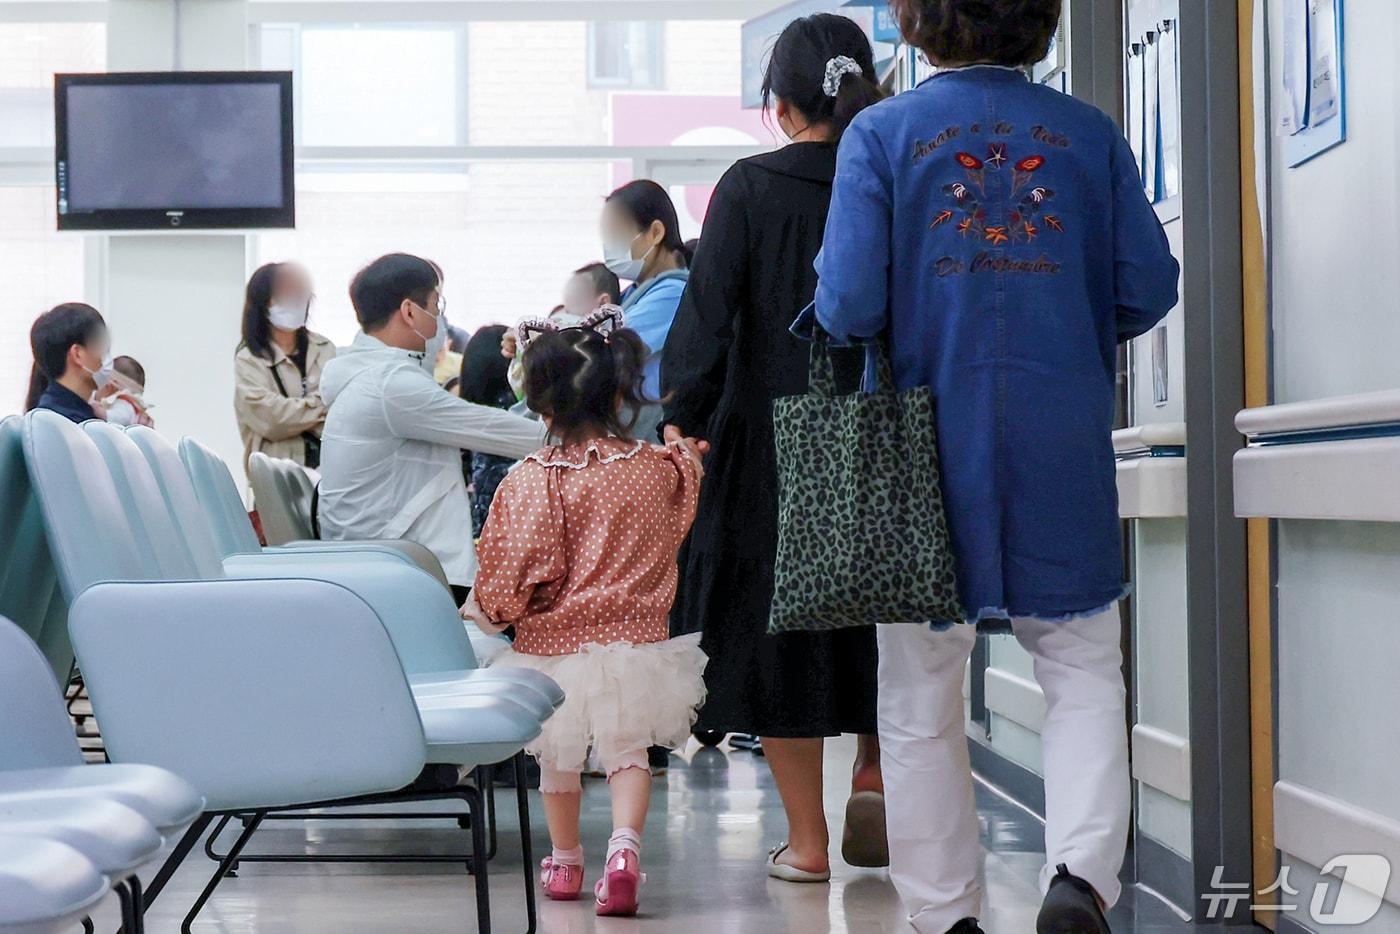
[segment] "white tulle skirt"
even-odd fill
[[[493,660],[492,667],[515,666],[538,670],[555,680],[566,694],[563,704],[543,726],[542,734],[525,748],[545,766],[562,771],[582,771],[591,746],[600,761],[612,761],[622,754],[656,745],[676,747],[685,743],[706,692],[702,676],[707,660],[696,633],[647,644],[586,644],[576,654],[553,656],[526,655],[508,649]]]

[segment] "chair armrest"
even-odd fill
[[[398,539],[346,541],[302,540],[289,542],[277,547],[292,550],[355,551],[371,551],[390,554],[399,559],[415,565],[431,575],[445,588],[450,589],[450,585],[440,561],[428,548],[413,541]]]
[[[391,641],[376,613],[349,589],[319,580],[279,579],[94,584],[72,603],[69,629],[112,761],[157,764],[186,779],[206,797],[208,810],[286,805],[392,790],[412,782],[425,763],[425,742],[417,708]]]
[[[309,550],[232,556],[223,561],[224,570],[231,578],[256,579],[285,577],[310,578],[339,584],[353,591],[373,609],[391,636],[405,673],[479,667],[475,651],[451,595],[425,573],[408,563],[369,553],[326,553]]]

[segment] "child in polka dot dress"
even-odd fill
[[[668,616],[677,585],[677,552],[695,516],[702,471],[693,442],[679,441],[663,447],[626,437],[639,408],[645,347],[635,333],[621,328],[621,312],[610,308],[569,329],[537,321],[521,325],[526,401],[545,419],[555,444],[530,456],[501,482],[477,548],[480,568],[464,614],[490,633],[514,625],[515,645],[492,664],[524,666],[546,673],[561,685],[567,698],[527,750],[540,761],[543,798],[554,852],[542,864],[541,880],[547,897],[576,900],[582,888],[584,860],[579,834],[580,774],[591,747],[608,776],[614,823],[602,877],[595,887],[598,914],[635,914],[640,883],[640,842],[650,794],[649,745],[677,746],[686,740],[705,691],[702,674],[706,661],[697,634],[668,640]]]

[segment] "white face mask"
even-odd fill
[[[95,370],[87,370],[99,391],[117,378],[118,374],[113,365],[113,356],[110,351],[103,356],[101,366]]]
[[[426,337],[414,328],[414,333],[425,340],[424,356],[419,363],[430,376],[434,374],[438,358],[448,339],[448,320],[444,309],[435,317],[436,329],[432,337]]]
[[[299,301],[295,303],[273,303],[268,310],[268,317],[271,324],[276,328],[287,331],[295,331],[305,326],[308,317],[309,307],[309,301]]]
[[[604,242],[604,265],[621,279],[635,282],[641,274],[646,259],[655,247],[650,248],[641,258],[632,258],[632,245],[643,235],[639,234],[626,243],[618,240]]]

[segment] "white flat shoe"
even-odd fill
[[[777,862],[779,855],[789,848],[785,842],[770,850],[767,861],[767,873],[770,877],[784,881],[798,883],[824,883],[830,881],[830,872],[810,872],[791,865]]]

